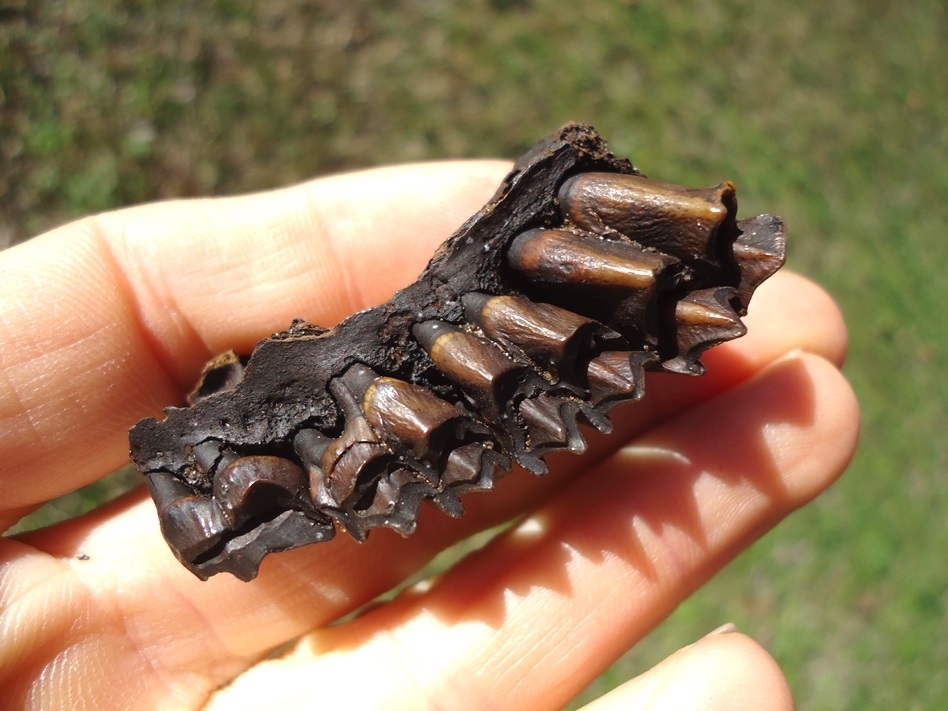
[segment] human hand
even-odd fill
[[[202,583],[178,564],[161,538],[154,508],[143,487],[79,519],[0,542],[0,689],[12,708],[306,708],[559,708],[741,550],[836,479],[853,453],[858,429],[857,403],[837,368],[845,353],[845,328],[831,299],[801,278],[782,271],[757,290],[747,320],[749,335],[706,353],[707,376],[649,376],[644,400],[613,412],[615,431],[608,438],[591,433],[586,455],[551,457],[551,473],[542,480],[515,470],[490,493],[467,496],[460,521],[423,509],[416,534],[407,540],[382,529],[361,547],[346,536],[265,559],[258,578],[248,585],[224,574]],[[127,428],[183,397],[209,357],[231,348],[241,351],[298,316],[328,326],[353,311],[380,302],[416,276],[441,240],[487,200],[509,167],[495,161],[398,167],[339,176],[251,197],[173,202],[132,208],[75,222],[0,254],[2,338],[0,345],[0,521],[6,529],[44,501],[92,482],[127,461]],[[791,708],[785,681],[765,651],[740,634],[707,637],[592,705],[596,708]],[[525,512],[532,515],[422,590],[415,590],[339,626],[328,626],[397,584],[454,541]]]

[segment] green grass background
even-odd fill
[[[260,1],[6,0],[0,3],[0,242],[12,243],[87,212],[163,197],[234,193],[276,186],[339,170],[440,157],[515,156],[567,119],[592,122],[621,154],[655,177],[699,186],[733,178],[738,184],[743,214],[772,211],[791,225],[790,266],[823,283],[839,299],[851,329],[851,357],[846,369],[865,411],[864,438],[850,473],[814,505],[795,515],[739,559],[587,691],[588,700],[729,619],[764,643],[787,672],[801,709],[932,709],[948,707],[948,406],[948,234],[948,6],[941,0],[663,1],[476,0],[472,2]],[[80,510],[136,479],[127,474],[39,513],[30,526]]]

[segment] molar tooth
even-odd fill
[[[689,188],[633,175],[598,173],[583,173],[564,182],[558,194],[563,214],[582,229],[599,234],[620,233],[644,245],[656,248],[685,260],[693,259],[695,254],[714,258],[717,232],[728,219],[732,220],[737,208],[734,183],[726,182],[710,188]]]
[[[746,313],[746,308],[756,287],[776,272],[785,263],[786,241],[786,227],[781,219],[767,214],[737,222],[738,234],[733,246],[733,252],[741,274],[741,279],[738,288],[740,302],[742,306],[741,314]]]
[[[520,403],[519,410],[529,430],[532,450],[543,446],[558,445],[566,443],[568,438],[568,429],[559,411],[559,407],[561,403],[558,399],[542,396],[526,399]]]
[[[589,386],[591,403],[597,405],[613,401],[638,400],[644,393],[644,370],[641,357],[635,356],[650,355],[650,360],[654,362],[658,360],[658,355],[634,353],[618,351],[603,352],[589,362],[587,370],[587,381]]]
[[[550,304],[533,302],[523,297],[511,296],[489,296],[478,293],[470,293],[462,297],[466,318],[479,326],[488,337],[507,346],[516,346],[542,367],[559,373],[560,377],[575,377],[575,363],[582,350],[589,347],[594,339],[617,340],[620,336],[598,322],[573,312]]]
[[[216,469],[217,462],[221,457],[222,441],[213,439],[208,439],[194,446],[192,450],[192,455],[197,466],[205,475],[212,475]]]
[[[486,339],[459,329],[453,325],[438,321],[429,321],[415,325],[413,332],[429,354],[438,370],[472,397],[481,407],[489,410],[493,414],[499,413],[515,388],[521,375],[528,367],[516,361]]]
[[[654,288],[658,275],[672,260],[653,252],[648,252],[628,242],[584,237],[565,230],[549,230],[538,229],[525,232],[514,239],[508,252],[508,261],[513,267],[527,276],[543,283],[554,284],[581,284],[624,289],[647,290]]]
[[[396,440],[408,446],[414,459],[437,468],[444,453],[466,432],[487,432],[486,428],[480,427],[462,411],[422,387],[389,377],[381,377],[374,381],[365,391],[362,402],[366,418],[378,432],[389,439]]]
[[[262,513],[295,504],[305,498],[300,494],[307,491],[308,483],[303,470],[290,460],[274,456],[257,455],[237,458],[215,477],[213,496],[220,508],[229,528],[236,529],[245,521]]]
[[[162,533],[172,545],[172,549],[180,560],[186,564],[217,544],[227,527],[220,508],[212,498],[197,495],[183,482],[167,472],[155,471],[148,474],[147,480],[149,489],[155,501]]]
[[[647,337],[654,297],[659,290],[676,286],[680,278],[680,263],[675,257],[644,249],[624,240],[580,236],[564,230],[532,230],[515,237],[508,251],[508,263],[531,281],[549,301],[566,305],[582,314],[608,324],[634,343]]]
[[[700,375],[705,371],[698,359],[705,350],[724,341],[739,337],[746,333],[746,328],[731,305],[731,300],[737,297],[737,290],[730,287],[719,287],[694,291],[682,298],[675,306],[675,318],[678,352],[675,357],[662,363],[662,367],[666,370],[687,374]]]
[[[383,471],[393,456],[391,452],[369,423],[350,390],[349,383],[357,387],[362,386],[362,373],[358,372],[346,382],[345,378],[355,369],[355,365],[345,375],[330,382],[329,388],[347,419],[342,434],[326,446],[321,458],[322,481],[315,475],[311,483],[311,494],[314,500],[323,503],[322,499],[328,495],[332,505],[339,506],[356,491],[357,485],[366,486]]]

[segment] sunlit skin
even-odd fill
[[[647,380],[645,401],[614,411],[615,433],[591,435],[587,454],[554,456],[545,479],[514,470],[493,492],[467,496],[462,520],[426,508],[411,539],[381,529],[361,546],[347,537],[266,558],[254,583],[243,583],[226,574],[202,583],[178,564],[161,538],[153,505],[141,488],[79,519],[1,542],[0,556],[0,687],[10,708],[354,708],[419,709],[556,709],[562,706],[739,552],[832,483],[849,462],[858,436],[858,407],[840,371],[847,337],[839,311],[819,286],[781,271],[754,294],[744,337],[705,354],[706,376],[658,375]],[[6,529],[45,501],[100,478],[127,461],[127,428],[183,398],[208,358],[232,348],[243,351],[298,316],[327,327],[355,310],[382,302],[417,275],[439,243],[487,200],[510,165],[483,161],[402,166],[332,177],[261,195],[147,205],[80,220],[0,253],[2,340],[0,344],[0,515]],[[589,706],[596,709],[791,709],[787,682],[765,650],[741,633],[727,631],[702,639]],[[484,550],[461,561],[441,578],[338,627],[328,625],[395,585],[456,540],[520,514],[527,516]]]

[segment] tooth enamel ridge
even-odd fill
[[[756,287],[783,265],[786,233],[781,219],[768,215],[737,221],[735,187],[728,182],[699,190],[646,179],[627,161],[614,157],[591,127],[569,124],[522,157],[489,204],[449,238],[417,281],[380,306],[357,313],[330,331],[297,319],[289,329],[259,343],[249,358],[227,353],[210,362],[184,408],[167,408],[164,420],[144,419],[130,432],[132,460],[147,477],[164,536],[181,563],[202,579],[223,571],[252,580],[266,554],[329,540],[341,529],[362,542],[377,527],[411,535],[425,500],[449,516],[462,516],[464,493],[489,490],[516,464],[536,474],[545,474],[547,453],[585,451],[584,425],[609,433],[611,408],[643,397],[646,370],[698,375],[705,371],[698,358],[708,348],[744,334],[741,318]]]

